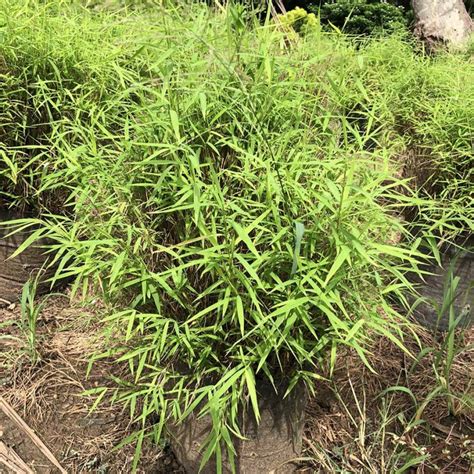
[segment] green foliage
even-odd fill
[[[7,204],[15,203],[15,207],[55,210],[62,209],[66,193],[61,183],[55,184],[53,197],[49,192],[40,192],[44,176],[53,171],[63,162],[50,154],[53,144],[63,141],[64,134],[68,134],[68,146],[81,140],[72,126],[74,121],[85,123],[102,118],[92,113],[118,88],[124,88],[137,77],[134,68],[140,69],[140,59],[131,57],[131,52],[123,49],[118,41],[126,42],[134,32],[120,23],[120,14],[104,13],[97,17],[80,6],[63,2],[46,2],[33,7],[31,3],[4,0],[0,15],[0,200]],[[115,108],[107,119],[110,127],[115,113],[119,115],[123,112]],[[98,50],[94,39],[100,36],[104,39]],[[75,160],[71,155],[67,160]]]
[[[337,2],[331,3],[327,2],[320,7],[310,7],[311,11],[319,12],[321,20],[321,22],[332,25],[349,34],[361,35],[366,34],[377,34],[382,33],[387,34],[406,31],[408,23],[403,7],[396,6],[389,3],[383,3],[378,0],[338,0]]]
[[[428,209],[421,205],[416,208],[417,221],[418,225],[425,225],[437,235],[447,238],[472,232],[474,228],[474,209],[472,205],[472,188],[474,164],[474,152],[472,144],[472,137],[474,133],[474,110],[472,106],[474,99],[473,68],[461,55],[441,54],[431,59],[415,56],[414,61],[404,65],[409,69],[403,69],[403,65],[395,72],[392,68],[380,72],[392,75],[390,79],[399,104],[391,106],[390,116],[396,131],[403,137],[404,147],[402,152],[406,165],[406,174],[414,178],[413,185],[417,187],[420,197],[434,199],[436,205]]]
[[[285,14],[278,16],[280,22],[284,25],[292,28],[298,33],[302,35],[309,33],[318,31],[320,27],[317,17],[314,13],[309,13],[305,10],[301,8],[297,7],[294,9],[289,11]]]
[[[20,337],[12,336],[9,335],[7,330],[4,335],[0,335],[0,341],[5,340],[13,340],[19,343],[22,348],[19,352],[21,356],[26,356],[31,364],[34,365],[41,360],[40,346],[37,331],[38,320],[48,300],[53,294],[48,295],[40,302],[36,301],[37,293],[37,289],[40,273],[29,279],[23,287],[20,302],[21,315],[19,319],[15,319],[4,321],[0,324],[0,328],[16,327],[20,333]]]
[[[412,13],[408,2],[404,1],[358,0],[310,0],[308,1],[295,1],[283,2],[288,9],[301,8],[313,13],[320,18],[321,23],[353,35],[405,33],[412,19]]]
[[[405,207],[414,204],[406,181],[400,178],[394,158],[415,147],[430,147],[433,159],[472,158],[465,147],[473,121],[459,101],[472,99],[472,64],[456,70],[462,58],[448,56],[435,60],[415,55],[408,45],[395,38],[355,45],[339,35],[309,34],[288,51],[285,33],[273,24],[255,25],[244,9],[229,5],[221,12],[199,5],[127,13],[90,10],[57,0],[40,6],[13,0],[0,0],[2,79],[0,102],[13,108],[1,107],[0,174],[3,203],[17,207],[34,206],[40,215],[37,223],[54,242],[59,278],[73,277],[73,291],[100,293],[109,304],[110,350],[103,354],[129,366],[130,376],[119,382],[116,397],[128,405],[132,419],[148,429],[148,419],[156,420],[153,435],[160,440],[167,423],[184,420],[196,407],[213,418],[215,424],[206,448],[209,454],[230,450],[234,434],[239,433],[238,414],[245,400],[256,410],[255,379],[285,380],[290,390],[300,380],[313,387],[316,367],[327,359],[333,364],[342,347],[352,347],[365,362],[372,334],[384,334],[401,346],[401,328],[391,302],[402,297],[407,284],[402,272],[413,264],[417,253],[396,242],[396,236],[405,233],[399,217]],[[428,201],[417,200],[426,219],[437,220]],[[459,207],[455,218],[469,218]]]

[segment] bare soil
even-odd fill
[[[427,354],[412,371],[413,360],[390,341],[382,338],[375,341],[369,361],[376,373],[369,371],[354,353],[341,354],[332,382],[322,381],[308,408],[301,472],[318,472],[391,473],[395,454],[402,451],[409,457],[425,456],[424,460],[404,472],[423,473],[471,473],[474,448],[474,418],[472,410],[474,349],[467,349],[454,359],[450,380],[451,392],[471,396],[471,402],[454,398],[449,412],[446,397],[439,393],[427,402],[421,414],[422,423],[407,430],[407,423],[440,382],[434,370],[434,354]],[[134,444],[113,449],[136,429],[119,405],[103,402],[91,413],[92,398],[82,394],[86,390],[111,384],[111,374],[117,375],[117,367],[106,359],[94,364],[88,375],[89,355],[102,348],[101,324],[93,309],[71,302],[67,295],[50,298],[37,324],[39,360],[33,365],[20,330],[12,322],[20,320],[20,307],[14,306],[0,308],[0,394],[45,443],[68,473],[127,473],[132,471]],[[0,417],[0,441],[11,447],[38,474],[57,472],[36,447],[4,417]],[[138,473],[183,473],[168,448],[162,449],[145,441]],[[418,335],[405,341],[414,355],[419,353],[419,346],[439,348],[440,342],[421,329]],[[382,391],[393,386],[403,386],[411,391],[417,402],[408,393],[400,391],[389,392],[391,396],[379,397]],[[474,342],[474,333],[472,329],[464,334],[459,342],[467,347]],[[388,399],[390,403],[387,409],[388,419],[383,418],[383,405]]]
[[[0,439],[8,448],[13,449],[16,454],[23,460],[27,460],[27,463],[32,470],[39,474],[57,473],[60,472],[48,459],[34,443],[6,414],[0,411]],[[10,470],[0,463],[0,474],[9,474]]]
[[[448,410],[448,398],[440,385],[444,381],[441,373],[436,374],[436,357],[440,350],[442,341],[423,328],[417,328],[417,334],[405,339],[405,345],[413,355],[419,356],[420,346],[434,349],[415,364],[412,358],[387,339],[379,338],[375,343],[368,360],[375,372],[370,371],[355,353],[348,352],[339,357],[338,366],[330,382],[322,382],[318,393],[308,408],[306,428],[306,452],[313,458],[312,467],[318,473],[332,472],[334,464],[338,466],[337,472],[388,474],[395,472],[394,463],[397,453],[402,453],[403,464],[411,459],[425,458],[414,466],[400,472],[423,474],[460,473],[474,473],[474,389],[473,385],[474,365],[474,332],[472,328],[458,334],[456,344],[465,349],[454,358],[449,379],[452,407]],[[412,422],[418,410],[420,419],[418,424]]]
[[[90,323],[98,318],[78,306],[71,306],[68,297],[51,298],[38,323],[40,360],[32,366],[22,346],[20,330],[8,325],[9,336],[17,337],[21,340],[0,340],[0,393],[51,450],[68,473],[90,472],[105,473],[131,472],[134,447],[129,445],[117,450],[112,449],[135,430],[129,423],[128,414],[121,411],[117,405],[102,404],[90,414],[92,399],[81,394],[86,390],[110,384],[111,364],[106,362],[95,365],[88,376],[87,371],[90,354],[100,347],[99,323]],[[35,447],[25,441],[22,433],[5,426],[0,440],[13,447],[22,458],[40,474],[57,472],[50,466],[43,467],[44,459]],[[171,453],[145,444],[139,472],[167,473],[180,472]],[[19,307],[0,309],[0,325],[8,321],[20,320]]]

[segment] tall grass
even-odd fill
[[[132,419],[142,424],[136,451],[147,433],[160,440],[168,422],[180,422],[197,408],[214,420],[204,458],[232,451],[233,436],[239,435],[238,414],[245,399],[258,417],[258,379],[284,380],[289,391],[303,381],[309,388],[315,385],[314,369],[326,357],[334,363],[340,347],[351,346],[365,362],[372,333],[384,334],[400,345],[404,333],[392,301],[404,300],[405,270],[414,264],[417,253],[397,242],[407,232],[400,219],[406,207],[419,206],[424,220],[454,232],[472,224],[472,215],[465,205],[470,170],[457,165],[472,158],[468,148],[472,112],[462,102],[472,99],[473,66],[452,55],[433,60],[419,55],[396,37],[360,45],[319,32],[291,42],[271,21],[258,25],[249,11],[231,5],[220,11],[203,5],[147,10],[93,11],[73,2],[52,1],[41,4],[0,0],[2,80],[0,123],[0,176],[2,205],[35,212],[35,218],[17,223],[41,223],[38,233],[52,237],[59,278],[74,278],[73,291],[100,294],[110,304],[109,329],[111,348],[104,354],[128,365],[131,377],[121,381],[115,396],[129,406]],[[433,185],[425,193],[438,201],[416,198],[408,180],[401,178],[399,157],[422,149],[436,165],[455,164],[454,179],[439,194]],[[449,107],[440,107],[440,98],[449,98]],[[440,184],[447,174],[432,174]],[[446,204],[459,198],[453,212]]]

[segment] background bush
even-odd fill
[[[358,35],[367,34],[378,34],[383,33],[388,34],[396,32],[406,32],[408,25],[408,20],[406,12],[403,7],[390,4],[391,3],[382,3],[376,0],[341,0],[336,3],[325,3],[319,7],[311,6],[308,7],[310,11],[319,12],[322,23],[333,25],[344,31],[345,33]]]
[[[409,3],[401,1],[383,2],[379,0],[332,0],[320,1],[304,1],[284,2],[285,6],[290,10],[296,7],[301,7],[314,14],[319,17],[322,24],[328,27],[335,27],[343,31],[348,34],[360,35],[369,34],[391,34],[397,32],[403,34],[407,32],[410,23],[412,19]]]
[[[404,34],[413,22],[414,18],[410,0],[291,0],[285,0],[283,3],[288,11],[296,7],[300,7],[319,16],[323,25],[332,25],[342,30],[346,33],[359,35],[366,34],[390,34],[396,32]],[[466,9],[472,14],[473,8],[473,0],[465,0]]]

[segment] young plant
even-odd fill
[[[33,365],[40,360],[41,356],[38,348],[37,325],[38,320],[44,308],[51,297],[61,295],[57,293],[51,293],[45,296],[39,302],[37,298],[37,287],[42,274],[40,270],[36,276],[28,280],[23,287],[22,293],[20,301],[21,315],[20,321],[16,323],[18,327],[23,334],[26,348],[26,352]]]
[[[37,325],[38,319],[49,297],[45,297],[41,302],[36,301],[36,290],[38,283],[38,276],[27,281],[23,287],[20,302],[20,319],[11,319],[2,323],[0,327],[16,327],[22,336],[4,335],[0,336],[0,339],[7,340],[12,340],[22,345],[21,354],[27,356],[33,366],[42,358],[38,349]]]
[[[446,416],[450,415],[457,416],[462,413],[472,411],[474,403],[471,393],[471,383],[461,390],[453,388],[454,378],[458,375],[451,370],[456,359],[461,357],[463,353],[471,351],[474,346],[466,343],[465,334],[465,327],[460,328],[460,323],[465,322],[467,315],[466,311],[470,311],[469,304],[464,304],[472,288],[468,287],[466,292],[459,292],[460,277],[455,275],[455,269],[458,264],[459,253],[450,262],[445,275],[443,300],[441,304],[431,303],[437,312],[437,324],[447,317],[449,321],[448,326],[445,332],[435,330],[435,337],[437,344],[421,348],[409,370],[408,377],[412,376],[425,360],[429,359],[433,377],[433,387],[419,400],[408,387],[402,386],[391,387],[384,392],[400,391],[409,395],[414,403],[414,414],[412,418],[407,424],[407,430],[411,429],[420,424],[424,423],[425,412],[431,404],[440,400],[446,400]]]
[[[33,364],[37,362],[40,356],[37,347],[37,321],[44,305],[44,301],[39,304],[35,301],[38,279],[36,279],[27,281],[23,288],[21,298],[21,318],[19,326],[23,333],[26,342],[27,352],[31,361]]]

